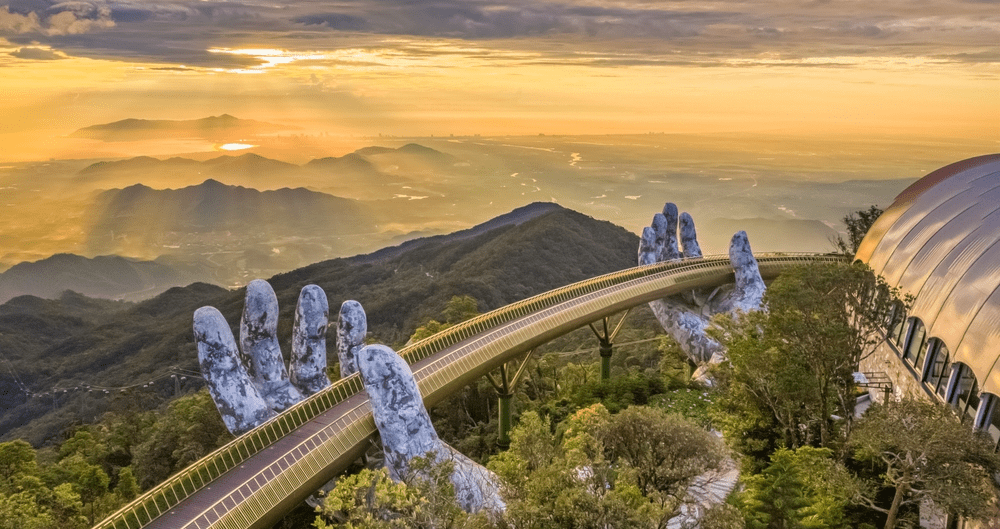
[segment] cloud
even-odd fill
[[[29,47],[24,47],[10,53],[12,56],[23,59],[34,60],[57,60],[66,58],[64,56],[51,50],[41,48]]]
[[[0,10],[0,35],[19,34],[39,31],[41,27],[39,22],[39,18],[37,14],[33,12],[28,13],[25,15],[10,12],[8,5],[4,9]]]
[[[746,59],[748,65],[760,57],[787,60],[846,56],[953,57],[953,61],[976,62],[1000,29],[1000,16],[988,1],[944,0],[916,5],[910,0],[884,0],[878,3],[855,3],[847,10],[841,2],[819,1],[802,8],[783,0],[724,0],[686,1],[589,0],[585,2],[561,0],[312,0],[277,4],[255,0],[11,0],[7,10],[0,9],[0,34],[32,36],[14,43],[26,46],[36,42],[77,56],[200,67],[247,67],[257,59],[206,53],[209,48],[242,48],[250,44],[297,52],[322,53],[351,48],[397,50],[403,57],[415,59],[451,53],[447,48],[413,48],[412,42],[474,41],[483,50],[477,58],[501,64],[510,59],[504,53],[517,52],[532,56],[537,63],[605,66],[676,65],[732,65],[727,59]]]
[[[115,26],[115,22],[111,18],[111,8],[105,5],[99,5],[86,2],[62,2],[47,7],[41,16],[37,11],[28,11],[21,13],[11,11],[11,6],[5,6],[5,10],[0,10],[0,34],[16,34],[37,33],[48,36],[70,35],[85,33],[101,29],[107,29]]]
[[[305,25],[321,25],[331,29],[355,31],[366,28],[366,21],[359,17],[338,13],[315,13],[317,14],[303,15],[292,19],[294,22]]]

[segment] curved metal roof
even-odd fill
[[[952,164],[929,174],[905,189],[875,222],[862,242],[856,256],[893,285],[916,297],[910,316],[919,317],[928,328],[928,335],[942,340],[957,360],[968,365],[986,392],[1000,395],[1000,275],[1000,153],[972,158]]]

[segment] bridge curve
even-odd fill
[[[345,469],[366,450],[376,430],[368,398],[357,373],[334,384],[197,461],[99,523],[94,529],[188,528],[253,529],[269,527],[310,494]],[[529,298],[473,318],[399,351],[411,366],[426,405],[431,406],[505,362],[574,329],[632,307],[694,288],[717,286],[733,282],[734,273],[727,256],[713,256],[638,267],[593,278]],[[843,256],[827,254],[756,254],[762,278],[769,281],[791,266],[814,263],[844,262]]]

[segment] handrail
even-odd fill
[[[359,376],[355,374],[335,383],[207,455],[129,503],[96,525],[94,529],[140,529],[210,483],[302,425],[361,391],[364,387]],[[708,256],[703,258],[677,260],[632,268],[589,279],[549,291],[480,315],[401,349],[398,353],[412,365],[447,348],[501,325],[559,304],[603,289],[683,267],[687,269],[716,268],[729,262],[727,256]],[[814,263],[818,261],[844,261],[844,257],[831,254],[786,253],[756,255],[763,274],[770,261]]]

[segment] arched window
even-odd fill
[[[991,401],[987,416],[982,427],[990,436],[994,443],[995,448],[1000,442],[1000,406],[997,406],[997,401],[1000,400],[996,395],[990,395]]]
[[[919,369],[923,368],[921,362],[926,351],[926,330],[922,322],[916,318],[912,318],[911,329],[906,347],[903,353],[903,358]]]
[[[977,413],[973,427],[984,431],[991,436],[994,446],[996,446],[997,440],[1000,439],[1000,429],[994,423],[998,421],[993,417],[996,411],[998,401],[997,396],[989,393],[983,392],[981,395],[980,408]]]
[[[970,422],[974,419],[980,400],[978,383],[971,369],[966,364],[959,364],[959,369],[956,387],[951,400],[949,403],[956,407],[959,414],[963,421],[969,420]]]
[[[905,328],[906,316],[902,302],[897,302],[894,308],[893,313],[892,325],[890,329],[889,339],[898,346],[901,343]]]
[[[925,383],[931,391],[943,397],[951,370],[949,351],[946,345],[940,339],[932,338],[928,342],[929,358],[927,362],[927,368],[924,380]]]

